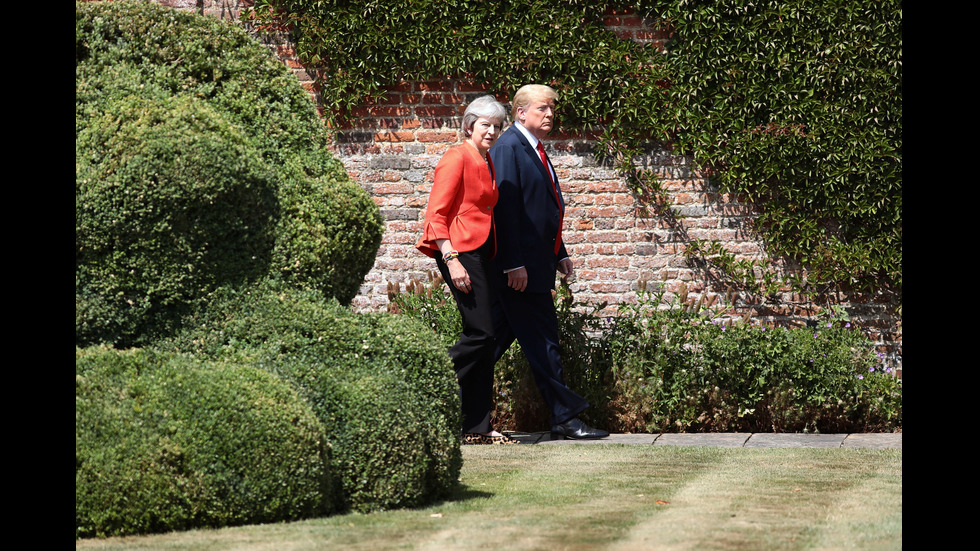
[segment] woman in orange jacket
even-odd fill
[[[464,143],[447,151],[435,168],[435,176],[426,211],[423,234],[416,246],[423,253],[434,258],[443,277],[449,285],[461,316],[463,328],[459,339],[449,351],[460,386],[463,417],[463,443],[514,443],[518,442],[494,430],[490,427],[490,417],[493,401],[493,372],[495,343],[493,333],[492,298],[488,272],[489,259],[495,254],[493,209],[498,197],[493,168],[488,152],[497,137],[506,118],[506,108],[490,96],[482,96],[471,103],[464,112],[461,129],[466,137]]]

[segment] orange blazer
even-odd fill
[[[460,252],[475,251],[485,243],[493,230],[493,210],[498,198],[498,191],[495,182],[492,164],[488,156],[485,160],[472,144],[465,143],[449,149],[436,166],[435,175],[426,210],[423,233],[416,246],[423,253],[431,257],[441,254],[435,243],[436,239],[449,239],[454,249]]]

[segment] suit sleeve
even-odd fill
[[[490,154],[495,170],[499,195],[494,211],[496,222],[497,252],[500,266],[507,270],[524,266],[525,263],[521,257],[520,235],[524,209],[524,201],[519,168],[514,149],[508,146],[492,148]]]
[[[443,157],[436,166],[433,186],[431,190],[427,206],[422,237],[417,245],[420,250],[438,251],[435,241],[439,239],[450,239],[449,225],[452,217],[456,215],[462,194],[463,178],[464,169],[462,156],[455,150],[449,150]]]

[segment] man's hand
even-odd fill
[[[561,260],[559,264],[558,269],[563,275],[562,279],[565,283],[569,283],[574,276],[574,269],[573,264],[570,258],[566,258]]]
[[[523,267],[507,272],[508,280],[508,286],[517,291],[523,292],[527,286],[527,273],[526,268]]]

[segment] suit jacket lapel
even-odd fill
[[[547,167],[542,164],[537,150],[531,146],[526,137],[518,129],[512,128],[527,154],[538,168],[544,181],[545,185],[551,185],[551,176],[549,173],[552,167]],[[555,176],[555,183],[556,189],[560,189],[557,183],[557,173]],[[557,206],[563,210],[563,205],[557,202]],[[554,200],[554,193],[547,194]]]

